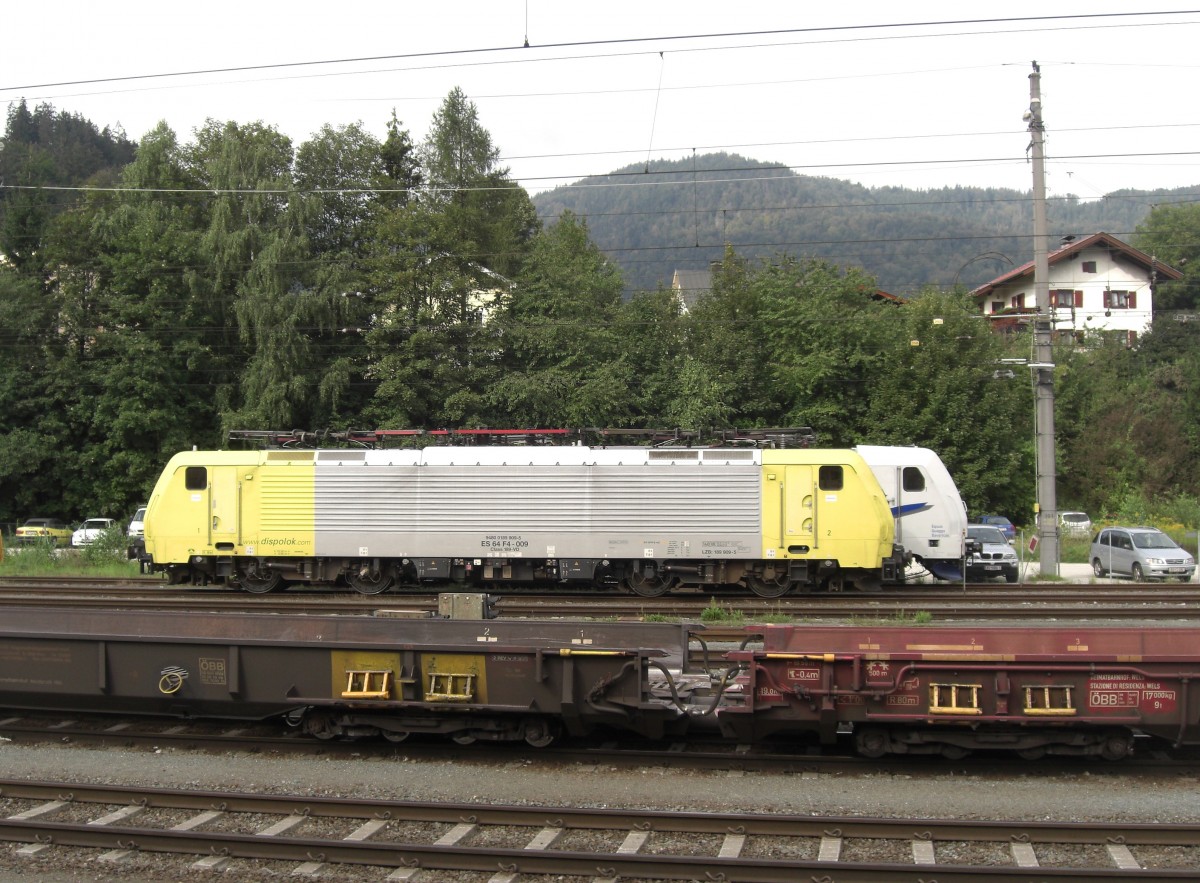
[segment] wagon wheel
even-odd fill
[[[323,741],[331,740],[337,737],[341,731],[341,727],[335,723],[332,717],[328,712],[320,711],[313,711],[306,715],[302,722],[303,731],[307,734]]]
[[[285,581],[280,573],[268,571],[263,573],[256,567],[246,567],[239,573],[238,582],[245,591],[256,594],[263,594],[275,591],[283,587]]]
[[[363,567],[359,570],[350,571],[346,572],[346,580],[349,586],[357,592],[364,595],[374,595],[382,593],[391,588],[394,582],[393,576],[389,573],[381,571],[374,571],[367,567]]]
[[[554,742],[558,735],[558,727],[548,721],[540,719],[529,719],[523,723],[523,737],[526,743],[532,747],[539,748],[547,747]]]
[[[1131,754],[1133,750],[1133,737],[1129,730],[1113,729],[1104,733],[1100,742],[1099,754],[1104,760],[1115,761],[1123,759]]]
[[[380,732],[385,740],[394,743],[399,743],[404,741],[409,737],[410,733],[407,731],[398,731],[383,729]]]
[[[790,592],[796,586],[795,581],[789,579],[786,570],[771,570],[770,575],[762,574],[751,574],[747,576],[747,584],[755,595],[765,598],[778,598]]]
[[[645,597],[658,597],[669,591],[676,584],[676,578],[662,573],[658,568],[654,567],[652,573],[645,573],[637,564],[633,564],[627,569],[624,582],[627,587],[636,594]]]
[[[869,727],[855,732],[855,743],[857,752],[865,757],[874,759],[882,757],[890,751],[890,740],[886,731],[876,727]]]

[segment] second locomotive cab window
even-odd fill
[[[902,471],[902,486],[904,491],[911,492],[925,491],[926,487],[925,479],[921,470],[917,467],[904,467]]]
[[[843,489],[844,483],[843,467],[839,465],[822,465],[819,469],[818,481],[820,490],[831,491],[838,491]]]
[[[191,466],[186,468],[185,473],[185,489],[190,490],[205,490],[207,487],[207,467]]]

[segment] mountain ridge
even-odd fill
[[[1029,191],[956,185],[918,190],[894,186],[869,187],[846,180],[797,174],[784,165],[719,151],[685,159],[633,164],[533,195],[532,200],[542,221],[550,222],[567,210],[586,220],[593,240],[625,273],[627,295],[670,285],[674,270],[702,270],[722,257],[726,243],[751,260],[786,254],[860,267],[877,278],[880,289],[909,296],[930,285],[946,289],[959,283],[973,288],[1032,258],[1032,197]],[[1106,231],[1127,242],[1154,204],[1197,193],[1199,186],[1146,191],[1123,189],[1092,200],[1063,195],[1046,200],[1052,248],[1060,237]]]

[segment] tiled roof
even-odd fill
[[[1050,266],[1070,258],[1087,248],[1098,245],[1105,245],[1122,253],[1150,270],[1154,270],[1159,276],[1171,279],[1178,279],[1182,277],[1181,272],[1105,232],[1099,232],[1089,236],[1071,241],[1048,254],[1048,262]],[[1034,269],[1034,261],[1029,261],[971,291],[973,297],[977,298],[987,295],[996,288],[1026,275],[1032,276]]]

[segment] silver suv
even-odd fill
[[[992,524],[967,524],[968,553],[966,560],[966,576],[968,580],[992,578],[1003,575],[1008,583],[1017,583],[1019,575],[1017,554],[1009,543],[1002,528]]]
[[[1093,540],[1089,556],[1095,576],[1102,577],[1111,574],[1115,576],[1128,576],[1138,582],[1150,579],[1165,579],[1173,577],[1185,582],[1190,581],[1195,570],[1195,559],[1160,530],[1148,527],[1113,527],[1101,529]]]

